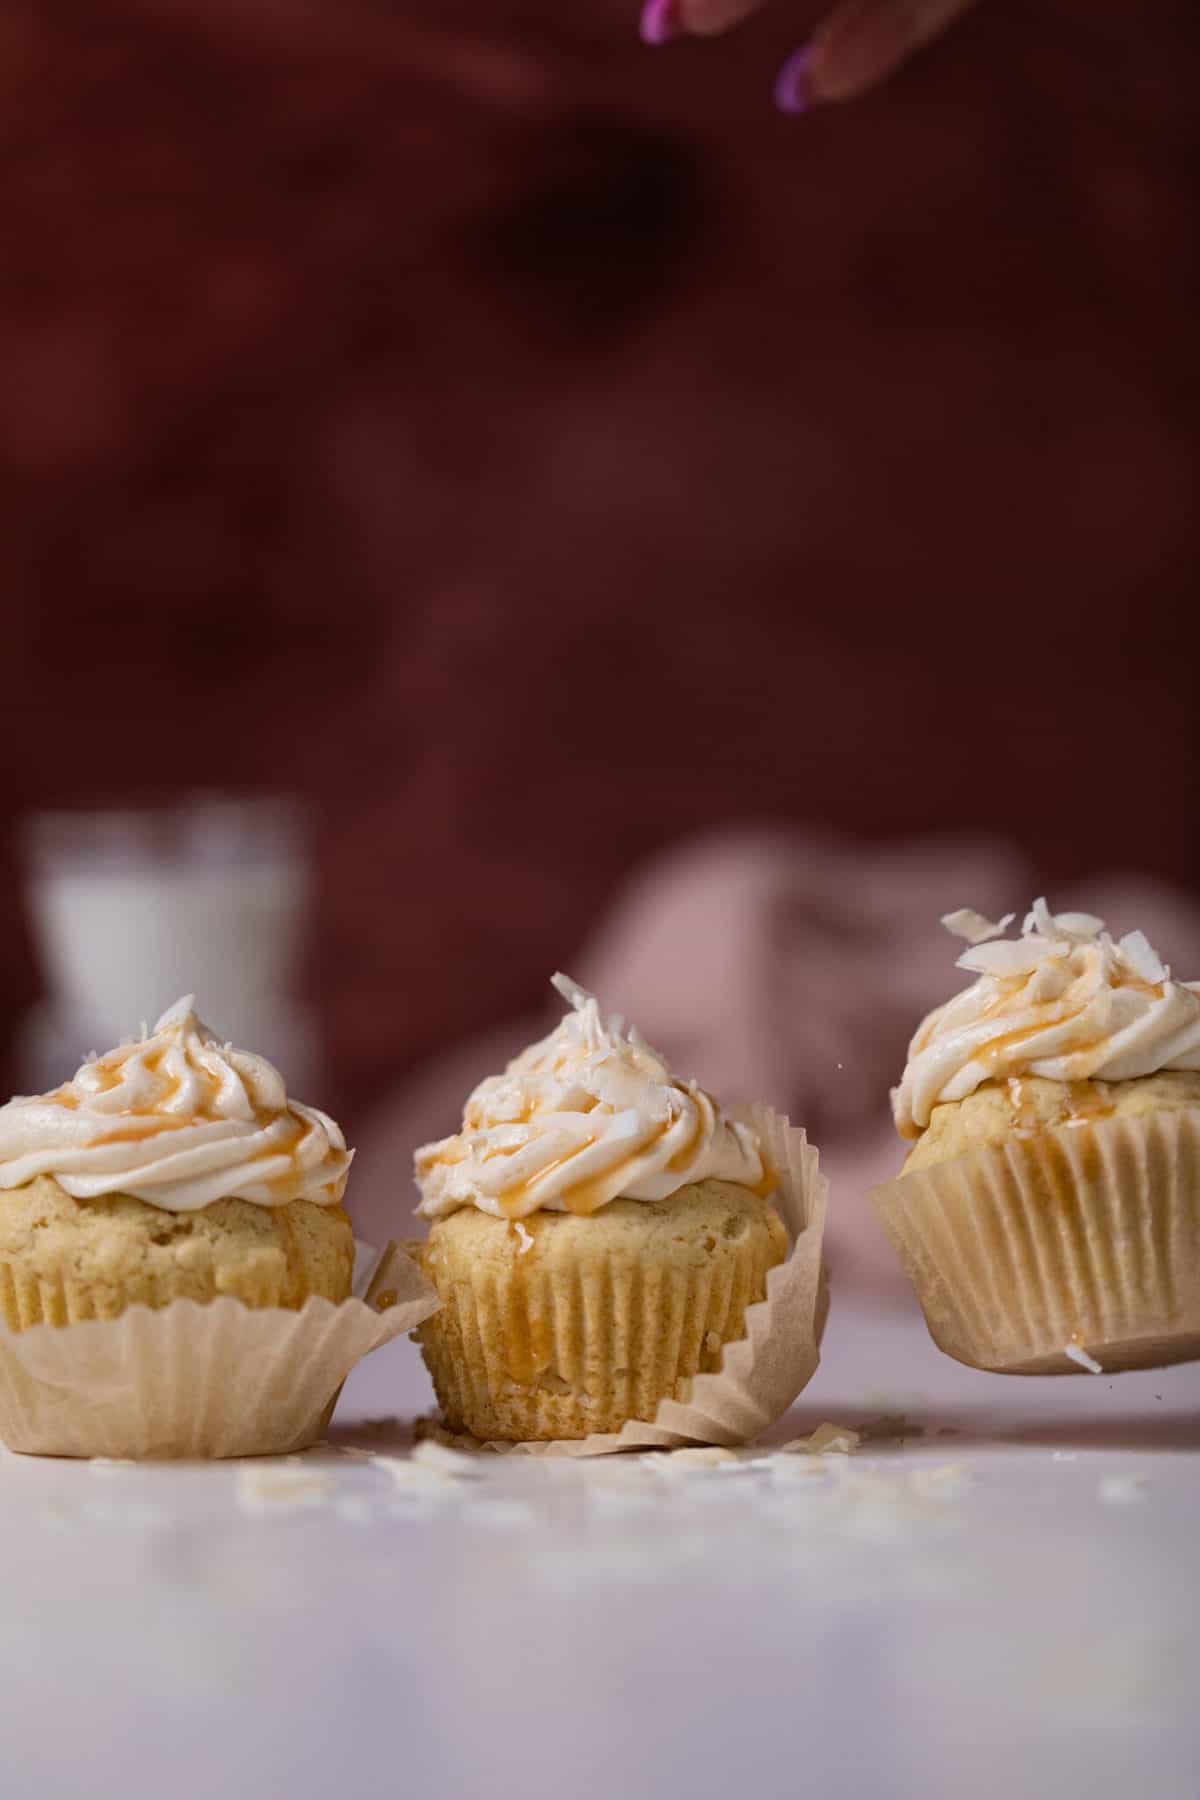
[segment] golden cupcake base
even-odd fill
[[[1163,1111],[1044,1131],[908,1173],[872,1189],[872,1200],[916,1290],[931,1334],[941,1350],[971,1367],[1011,1374],[1087,1373],[1089,1359],[1106,1372],[1200,1359],[1200,1115]]]
[[[747,1309],[765,1297],[767,1272],[786,1258],[787,1240],[783,1224],[767,1200],[732,1184],[708,1180],[659,1202],[615,1201],[588,1218],[540,1212],[514,1226],[467,1208],[433,1224],[421,1264],[443,1303],[417,1333],[448,1426],[481,1439],[516,1441],[574,1439],[618,1431],[629,1420],[653,1421],[663,1400],[686,1400],[694,1377],[720,1368],[725,1345],[745,1335]]]
[[[14,1332],[43,1324],[64,1327],[96,1319],[115,1319],[134,1304],[159,1309],[184,1298],[203,1305],[227,1295],[252,1308],[298,1309],[313,1295],[337,1303],[350,1295],[354,1255],[353,1232],[345,1209],[298,1199],[272,1209],[234,1198],[222,1199],[192,1212],[175,1213],[123,1194],[81,1201],[66,1193],[53,1177],[44,1176],[0,1195],[0,1319]]]

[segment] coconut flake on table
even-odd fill
[[[829,1465],[823,1456],[779,1453],[767,1459],[768,1466],[773,1486],[785,1488],[823,1482],[826,1478]]]
[[[315,1470],[277,1464],[273,1466],[249,1466],[238,1469],[236,1493],[238,1506],[245,1512],[256,1513],[301,1509],[325,1505],[333,1492],[333,1484],[328,1477]]]
[[[822,1455],[832,1452],[848,1455],[857,1450],[862,1440],[862,1434],[852,1428],[826,1421],[822,1423],[807,1437],[797,1437],[780,1446],[780,1453]]]
[[[424,1439],[415,1446],[409,1459],[412,1463],[460,1478],[478,1479],[481,1473],[479,1456],[468,1451],[452,1448],[431,1437]]]
[[[652,1473],[669,1477],[696,1469],[709,1469],[737,1465],[744,1461],[734,1450],[723,1446],[687,1446],[665,1452],[649,1451],[644,1458],[645,1465]]]
[[[374,1459],[373,1466],[389,1477],[394,1487],[402,1492],[417,1494],[441,1493],[447,1495],[461,1490],[462,1484],[450,1473],[443,1468],[435,1468],[407,1457],[381,1455]]]

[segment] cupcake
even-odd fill
[[[1080,913],[1054,914],[1038,899],[1016,938],[1004,936],[1012,916],[994,925],[967,909],[947,916],[942,923],[972,944],[957,963],[978,979],[920,1024],[892,1102],[897,1129],[912,1145],[899,1178],[872,1191],[877,1209],[917,1289],[931,1333],[945,1351],[971,1366],[1019,1374],[1149,1366],[1200,1357],[1200,991],[1175,981],[1140,931],[1114,941],[1099,918]]]
[[[365,1338],[377,1335],[378,1315],[351,1299],[355,1252],[351,1224],[341,1203],[352,1155],[333,1119],[288,1097],[281,1075],[262,1058],[219,1042],[199,1020],[190,997],[165,1012],[151,1033],[85,1062],[70,1081],[47,1095],[12,1099],[0,1112],[0,1432],[11,1447],[75,1454],[222,1454],[293,1446],[311,1436]]]
[[[0,1109],[0,1310],[11,1330],[117,1317],[132,1303],[159,1309],[182,1297],[204,1303],[226,1293],[248,1306],[298,1308],[313,1294],[338,1303],[351,1293],[353,1232],[341,1202],[351,1158],[338,1126],[324,1114],[288,1099],[280,1074],[262,1058],[220,1043],[196,1016],[191,996],[164,1013],[151,1034],[84,1063],[71,1080],[46,1096],[14,1099]]]
[[[485,1440],[577,1440],[621,1432],[633,1420],[649,1425],[667,1413],[675,1437],[731,1441],[766,1421],[737,1422],[736,1410],[781,1412],[815,1365],[814,1321],[821,1221],[813,1152],[762,1108],[757,1122],[731,1119],[697,1084],[675,1080],[661,1056],[565,977],[553,978],[570,1009],[556,1030],[470,1094],[460,1132],[415,1153],[420,1213],[432,1222],[421,1262],[442,1303],[417,1333],[447,1424]],[[766,1332],[769,1277],[789,1259],[789,1237],[804,1236],[805,1299],[776,1324],[799,1348],[778,1358],[797,1382],[787,1393],[733,1397],[726,1352],[744,1341],[757,1308]],[[707,1377],[709,1412],[700,1418],[694,1404]]]

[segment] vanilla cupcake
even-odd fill
[[[219,1042],[199,1020],[189,997],[165,1013],[152,1032],[83,1064],[72,1080],[45,1096],[16,1098],[0,1109],[0,1433],[12,1448],[75,1455],[224,1455],[296,1448],[315,1437],[350,1366],[368,1349],[419,1320],[435,1302],[421,1278],[385,1327],[376,1312],[351,1297],[355,1250],[351,1225],[341,1203],[352,1155],[333,1119],[288,1097],[281,1075],[262,1058]]]
[[[728,1347],[746,1338],[748,1316],[767,1298],[769,1277],[789,1255],[789,1234],[779,1210],[780,1174],[754,1124],[729,1119],[701,1088],[674,1078],[662,1058],[616,1018],[604,1020],[595,999],[559,975],[554,982],[571,1007],[557,1029],[471,1093],[460,1132],[415,1153],[420,1213],[433,1222],[421,1261],[443,1304],[417,1332],[447,1423],[485,1440],[577,1439],[619,1432],[630,1421],[654,1421],[666,1403],[688,1403],[700,1381],[722,1369]],[[798,1303],[794,1334],[812,1339],[821,1221],[803,1216],[814,1232],[805,1250],[812,1267],[807,1319]],[[738,1436],[730,1420],[711,1430],[682,1414],[673,1418],[680,1437]],[[806,1373],[777,1405],[786,1407]]]
[[[1100,919],[1080,913],[1054,915],[1038,900],[1016,939],[1003,937],[1012,917],[994,925],[966,909],[942,921],[972,944],[957,964],[978,979],[925,1019],[913,1039],[902,1079],[892,1096],[896,1128],[913,1143],[899,1178],[874,1190],[876,1207],[914,1282],[933,1337],[949,1354],[973,1366],[1020,1374],[1145,1366],[1200,1357],[1200,991],[1174,980],[1140,931],[1113,942]]]
[[[338,1303],[351,1293],[354,1236],[341,1202],[351,1158],[338,1126],[323,1113],[288,1099],[281,1075],[263,1058],[219,1043],[197,1017],[190,996],[164,1014],[151,1034],[85,1062],[70,1081],[46,1096],[14,1099],[0,1109],[0,1311],[11,1330],[119,1316],[131,1303],[157,1308],[184,1297],[203,1303],[227,1294],[248,1306],[298,1308],[313,1294]]]

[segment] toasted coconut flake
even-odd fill
[[[822,1455],[831,1451],[848,1455],[857,1450],[863,1434],[852,1428],[827,1421],[822,1423],[808,1437],[797,1437],[779,1447],[779,1454],[799,1454]]]
[[[740,1461],[733,1450],[717,1446],[698,1446],[679,1449],[662,1454],[655,1453],[650,1465],[655,1473],[671,1475],[694,1468],[715,1468]]]
[[[555,972],[551,977],[551,984],[569,1005],[579,1010],[585,1005],[589,997],[586,991],[568,976],[560,972]]]
[[[1033,906],[1023,921],[1022,933],[1027,936],[1033,933],[1037,933],[1050,939],[1055,936],[1055,924],[1054,917],[1049,908],[1045,897],[1040,897],[1033,902]]]
[[[1070,968],[1061,961],[1057,963],[1047,962],[1034,972],[1025,991],[1026,1000],[1031,1004],[1042,1004],[1059,998],[1070,985],[1072,979]]]
[[[1105,922],[1102,918],[1083,912],[1065,912],[1055,915],[1055,924],[1058,931],[1079,938],[1094,938],[1104,930]]]
[[[1153,985],[1158,985],[1169,978],[1169,973],[1141,930],[1134,930],[1122,937],[1117,946],[1123,958],[1142,979]]]
[[[242,1511],[252,1513],[304,1509],[326,1505],[333,1492],[333,1484],[327,1476],[319,1472],[279,1464],[269,1465],[255,1463],[238,1469],[236,1490],[237,1502]]]
[[[964,938],[970,945],[977,945],[1002,936],[1016,916],[1010,912],[997,922],[993,923],[980,913],[970,908],[961,908],[942,916],[941,924],[954,935]]]
[[[971,972],[1004,978],[1031,974],[1041,966],[1045,959],[1063,957],[1070,953],[1070,945],[1065,939],[1057,941],[1034,934],[1015,940],[1001,940],[982,944],[963,953],[957,960],[957,966]]]
[[[409,1461],[419,1466],[455,1477],[477,1478],[481,1472],[478,1454],[448,1446],[432,1438],[427,1438],[418,1443],[411,1452]]]

